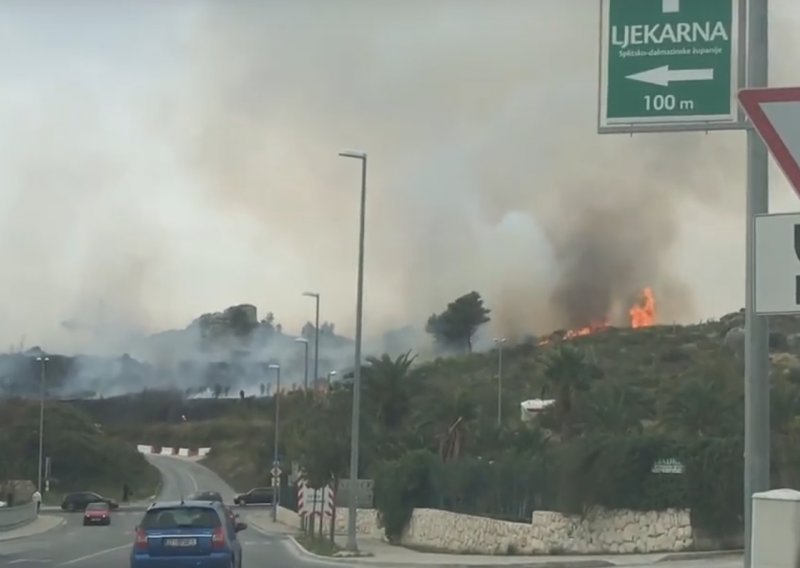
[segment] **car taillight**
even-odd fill
[[[144,530],[138,529],[136,532],[135,542],[134,545],[134,549],[140,551],[148,549],[148,541],[147,536]]]
[[[212,538],[212,548],[217,549],[221,549],[225,547],[226,541],[224,531],[222,527],[217,527],[214,531]]]

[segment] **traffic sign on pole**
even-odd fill
[[[755,260],[754,302],[756,314],[761,315],[794,314],[800,313],[800,213],[759,214],[755,218],[754,236]]]
[[[800,87],[744,89],[738,95],[742,107],[774,158],[796,192],[800,197]]]
[[[271,470],[271,474],[273,478],[277,478],[281,475],[282,471],[276,464]]]
[[[649,131],[678,131],[707,130],[713,127],[739,128],[735,94],[739,86],[739,0],[601,0],[600,92],[598,132],[603,133]]]

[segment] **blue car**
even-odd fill
[[[141,522],[136,528],[135,540],[130,558],[130,568],[242,568],[242,549],[237,533],[247,528],[247,524],[233,521],[227,513],[223,504],[209,501],[154,502],[147,510]]]

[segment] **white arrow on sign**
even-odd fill
[[[629,75],[625,78],[637,81],[667,87],[672,82],[698,81],[713,80],[714,76],[714,69],[690,69],[682,70],[670,69],[668,65],[658,67]]]

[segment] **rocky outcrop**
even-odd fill
[[[570,516],[555,512],[543,511],[534,512],[531,523],[517,523],[432,509],[416,509],[401,541],[402,545],[461,553],[486,554],[587,554],[673,552],[685,550],[693,546],[693,533],[688,510],[675,510],[642,512],[622,510],[614,511],[595,509],[583,516]],[[377,516],[374,510],[360,509],[357,518],[357,533],[379,539],[384,533],[377,523]],[[336,531],[342,533],[347,531],[347,508],[337,508]]]

